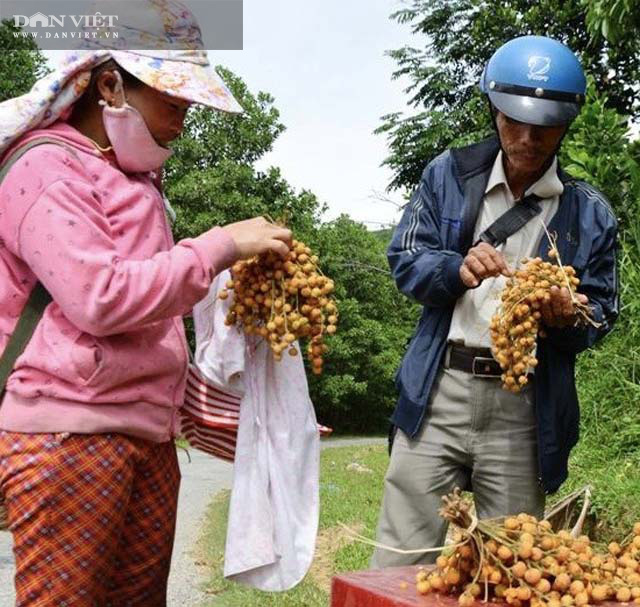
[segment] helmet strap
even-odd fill
[[[486,95],[486,99],[489,106],[489,109],[494,130],[500,146],[500,148],[504,156],[505,152],[500,137],[500,133],[497,124],[496,116],[497,108],[493,104],[490,99],[488,95]]]

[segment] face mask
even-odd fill
[[[122,77],[119,73],[115,72],[117,80],[115,92],[117,107],[108,106],[104,100],[100,100],[99,104],[103,106],[103,124],[120,168],[127,173],[149,172],[159,169],[172,154],[172,151],[159,145],[152,136],[140,112],[128,104],[125,99]]]

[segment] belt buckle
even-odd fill
[[[491,362],[495,363],[496,362],[494,358],[482,357],[474,357],[472,364],[472,374],[474,377],[485,378],[495,378],[500,376],[493,373],[489,373],[491,366],[487,363]],[[481,368],[478,372],[477,365],[481,365]]]

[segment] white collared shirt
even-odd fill
[[[491,347],[489,324],[500,303],[500,295],[507,278],[500,276],[495,278],[487,278],[477,288],[469,290],[459,299],[455,307],[448,338],[449,342],[457,342],[469,347]],[[563,191],[563,185],[557,174],[557,159],[555,158],[546,172],[525,192],[525,196],[533,193],[541,198],[542,212],[517,232],[508,238],[505,244],[498,246],[497,250],[502,252],[511,270],[519,268],[524,258],[535,257],[544,232],[542,224],[548,225],[558,209],[559,197]],[[494,163],[487,185],[479,216],[475,228],[473,241],[476,242],[482,232],[516,203],[508,185],[503,165],[503,155],[501,150]]]

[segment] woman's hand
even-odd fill
[[[270,251],[274,251],[284,258],[290,249],[292,238],[291,230],[279,226],[268,221],[262,217],[258,217],[242,221],[222,227],[234,239],[238,252],[238,259],[246,259]]]

